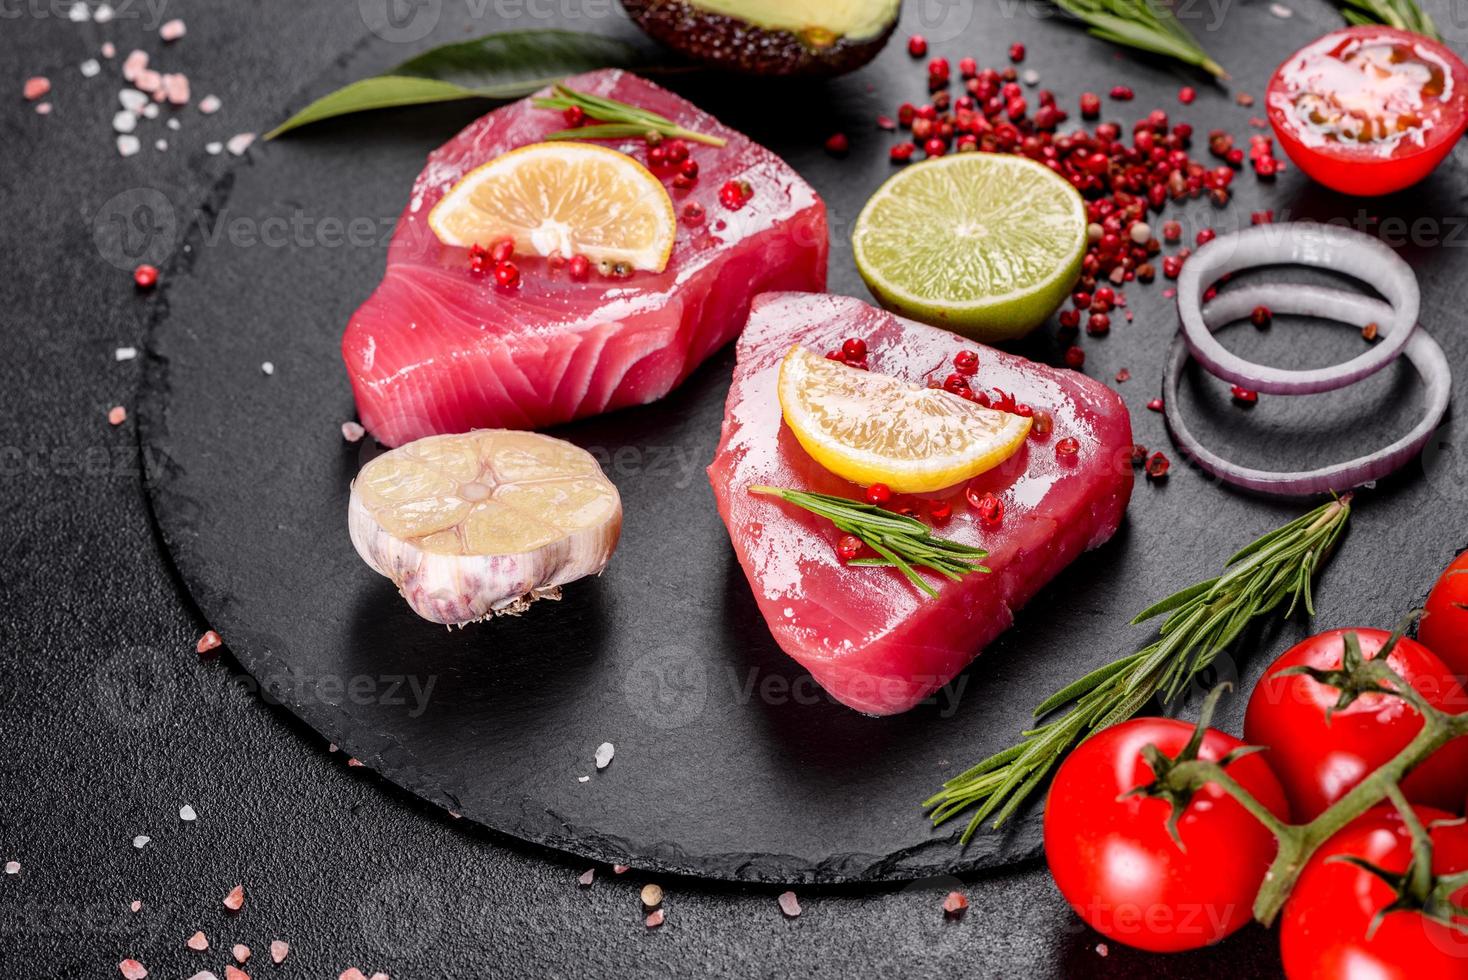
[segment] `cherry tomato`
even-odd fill
[[[1372,659],[1390,637],[1389,631],[1374,629],[1338,629],[1316,635],[1285,652],[1267,669],[1251,696],[1245,719],[1245,740],[1252,745],[1268,746],[1267,761],[1286,789],[1296,820],[1309,821],[1403,749],[1422,728],[1421,716],[1404,701],[1393,695],[1366,693],[1343,709],[1327,713],[1337,702],[1339,690],[1305,675],[1280,676],[1283,670],[1297,665],[1332,671],[1342,666],[1345,634],[1356,632],[1365,658]],[[1387,664],[1433,705],[1456,715],[1468,709],[1468,694],[1447,666],[1422,644],[1403,637],[1392,650]],[[1468,739],[1456,739],[1425,760],[1401,784],[1409,800],[1449,809],[1461,806],[1468,788]]]
[[[1329,33],[1295,53],[1276,70],[1267,87],[1267,113],[1275,133],[1287,155],[1313,179],[1336,190],[1355,195],[1377,195],[1399,190],[1423,179],[1448,154],[1468,124],[1468,67],[1444,45],[1412,33],[1383,26],[1357,26]]]
[[[1418,628],[1418,639],[1459,675],[1468,675],[1468,552],[1464,552],[1450,565],[1433,589],[1426,602],[1426,613]]]
[[[1408,908],[1384,915],[1370,939],[1366,936],[1378,912],[1396,899],[1393,889],[1371,872],[1330,857],[1353,855],[1389,872],[1399,873],[1407,869],[1412,857],[1410,834],[1396,809],[1388,805],[1369,810],[1326,842],[1310,859],[1292,891],[1281,916],[1281,953],[1288,980],[1337,980],[1341,978],[1369,978],[1373,980],[1457,978],[1468,976],[1468,935]],[[1432,828],[1434,821],[1454,819],[1450,813],[1420,806],[1414,811],[1429,830],[1434,846],[1433,871],[1440,876],[1468,869],[1468,827],[1460,823]],[[1451,896],[1458,905],[1468,899],[1468,887]]]
[[[1122,795],[1155,779],[1140,750],[1153,743],[1167,756],[1175,759],[1191,738],[1193,726],[1175,719],[1139,718],[1104,729],[1077,747],[1057,770],[1044,813],[1044,842],[1048,865],[1061,894],[1083,920],[1109,938],[1147,951],[1168,952],[1197,948],[1217,942],[1251,921],[1252,902],[1277,846],[1273,835],[1220,787],[1210,783],[1194,795],[1179,820],[1180,848],[1167,829],[1172,804],[1160,798]],[[1282,788],[1258,753],[1234,760],[1226,770],[1272,812],[1287,819],[1288,808]],[[1198,757],[1216,762],[1243,743],[1229,735],[1209,729]]]

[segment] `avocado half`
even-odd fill
[[[902,0],[620,0],[630,16],[646,33],[690,58],[721,68],[752,74],[774,76],[829,76],[851,71],[869,62],[883,47],[896,27]]]

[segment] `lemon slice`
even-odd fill
[[[393,581],[418,615],[435,622],[460,625],[498,614],[521,612],[536,598],[559,598],[559,586],[603,570],[619,539],[622,511],[618,493],[589,453],[567,442],[531,432],[484,429],[466,434],[425,437],[369,461],[353,483],[349,506],[349,531],[359,555],[375,570]]]
[[[988,341],[1019,338],[1044,321],[1066,297],[1079,274],[1087,243],[1088,222],[1083,198],[1070,183],[1045,166],[1018,155],[965,152],[928,161],[899,172],[880,187],[859,214],[852,236],[855,262],[870,290],[884,306],[916,319]]]
[[[898,493],[931,492],[962,482],[1003,462],[1021,447],[1031,427],[1031,418],[989,409],[942,390],[916,386],[898,379],[849,367],[796,345],[786,354],[780,369],[778,392],[784,419],[808,454],[829,471],[863,486],[882,482]]]
[[[661,181],[632,157],[600,145],[577,142],[545,142],[514,149],[471,171],[449,190],[428,215],[428,224],[440,241],[449,246],[466,247],[512,236],[518,253],[568,257],[579,254],[591,260],[626,263],[638,270],[662,271],[670,256],[677,228],[673,204]]]

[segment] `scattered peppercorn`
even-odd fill
[[[1149,480],[1157,481],[1165,478],[1170,468],[1170,462],[1167,456],[1160,452],[1155,452],[1147,461],[1145,469],[1146,475]]]
[[[1366,342],[1371,343],[1377,340],[1379,332],[1379,326],[1376,322],[1372,322],[1365,325],[1362,329],[1362,337]]]
[[[869,486],[865,493],[865,498],[868,503],[879,506],[889,503],[892,497],[892,494],[889,486],[883,483],[876,483]]]
[[[1272,311],[1266,306],[1261,305],[1255,307],[1250,314],[1250,321],[1255,327],[1263,329],[1269,327],[1272,322]]]
[[[158,269],[151,264],[140,264],[134,271],[133,276],[136,287],[143,290],[150,289],[156,285],[159,277]]]

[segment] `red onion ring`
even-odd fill
[[[1420,307],[1420,292],[1412,269],[1388,247],[1366,234],[1334,225],[1295,223],[1260,225],[1210,241],[1187,260],[1178,279],[1177,303],[1185,337],[1194,357],[1212,375],[1257,391],[1276,394],[1310,394],[1344,388],[1382,369],[1402,353],[1414,332]],[[1378,304],[1373,314],[1386,339],[1369,351],[1340,365],[1306,370],[1290,370],[1255,364],[1227,350],[1213,337],[1201,314],[1202,292],[1228,273],[1258,266],[1291,264],[1319,267],[1350,275],[1372,286],[1391,304],[1389,308]],[[1298,312],[1315,315],[1320,311],[1307,309]]]
[[[1387,447],[1353,460],[1308,471],[1285,472],[1260,470],[1235,464],[1206,449],[1189,430],[1180,411],[1179,380],[1191,352],[1181,331],[1174,341],[1163,381],[1164,412],[1167,425],[1179,449],[1203,470],[1224,481],[1256,492],[1292,496],[1344,491],[1385,477],[1416,456],[1440,423],[1447,409],[1451,391],[1451,372],[1444,351],[1424,329],[1402,331],[1411,335],[1404,352],[1425,383],[1427,406],[1422,418],[1411,431]],[[1321,317],[1360,327],[1373,322],[1385,333],[1392,311],[1385,302],[1349,292],[1301,284],[1269,284],[1230,289],[1198,312],[1208,332],[1245,318],[1255,306],[1266,305],[1276,312]]]

